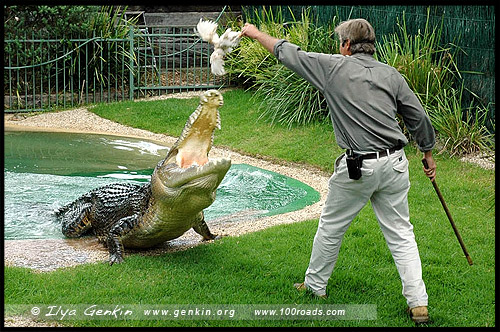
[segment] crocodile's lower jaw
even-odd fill
[[[183,168],[174,163],[170,164],[162,181],[165,187],[174,188],[178,188],[189,184],[190,185],[198,181],[198,179],[209,176],[216,176],[219,180],[217,184],[218,185],[231,166],[231,160],[226,158],[217,158],[215,159],[209,159],[208,162],[203,165],[199,166],[194,165],[194,164],[187,168]]]
[[[192,168],[195,172],[190,181],[191,182],[199,178],[212,175],[218,175],[221,180],[224,176],[228,170],[231,164],[231,160],[226,158],[216,158],[214,159],[207,159],[207,162],[202,165],[197,165],[196,163],[192,164],[189,168],[182,170],[188,170]]]
[[[197,187],[204,187],[208,188],[212,186],[214,191],[218,187],[231,165],[231,160],[223,158],[218,158],[216,159],[209,159],[208,162],[201,166],[196,166],[196,177],[191,180],[188,184]]]
[[[189,167],[187,168],[194,167],[198,172],[202,173],[208,171],[209,169],[218,168],[221,166],[232,163],[231,162],[231,160],[227,158],[208,158],[206,162],[200,165],[199,164],[195,162]]]

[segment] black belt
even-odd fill
[[[378,158],[387,156],[387,150],[380,150],[382,151],[366,154],[360,155],[361,157],[361,159],[376,159]],[[402,148],[401,146],[397,146],[389,149],[389,154],[393,154],[394,153]],[[348,149],[347,155],[349,155],[349,151]]]

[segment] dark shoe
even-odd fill
[[[408,309],[409,315],[410,313],[410,318],[417,324],[427,323],[429,322],[429,318],[427,306],[419,306],[412,308]]]
[[[326,294],[322,295],[316,294],[316,293],[312,291],[307,288],[304,282],[300,283],[295,283],[294,286],[297,290],[302,291],[309,291],[315,295],[316,296],[320,298],[325,299],[327,298],[327,296]]]

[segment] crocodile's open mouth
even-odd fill
[[[230,166],[230,160],[225,158],[211,159],[209,161],[208,155],[213,143],[215,129],[220,128],[220,121],[218,108],[223,105],[223,99],[221,94],[215,90],[208,90],[200,97],[200,104],[196,110],[191,114],[184,127],[179,138],[174,144],[160,166],[164,167],[165,173],[164,172],[165,179],[170,185],[175,186],[183,185],[192,180],[219,173],[221,181]]]
[[[223,99],[221,94],[217,91],[213,90],[209,90],[202,95],[200,99],[200,105],[191,115],[187,121],[179,138],[167,155],[166,162],[175,162],[180,168],[188,168],[193,165],[198,166],[204,166],[208,161],[208,154],[211,148],[213,142],[214,132],[216,128],[220,128],[220,121],[218,108],[223,105]]]
[[[175,158],[175,163],[182,168],[188,168],[194,165],[197,166],[203,166],[209,161],[208,156],[211,143],[213,130],[210,130],[210,125],[204,127],[198,126],[190,131],[187,136],[179,145],[176,157]],[[202,120],[208,121],[206,118]]]

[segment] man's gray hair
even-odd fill
[[[351,44],[350,50],[352,54],[358,53],[362,53],[375,54],[375,32],[372,26],[367,20],[363,19],[352,19],[347,21],[341,22],[335,29],[335,31],[339,37],[340,43],[342,43],[347,40],[350,40]]]

